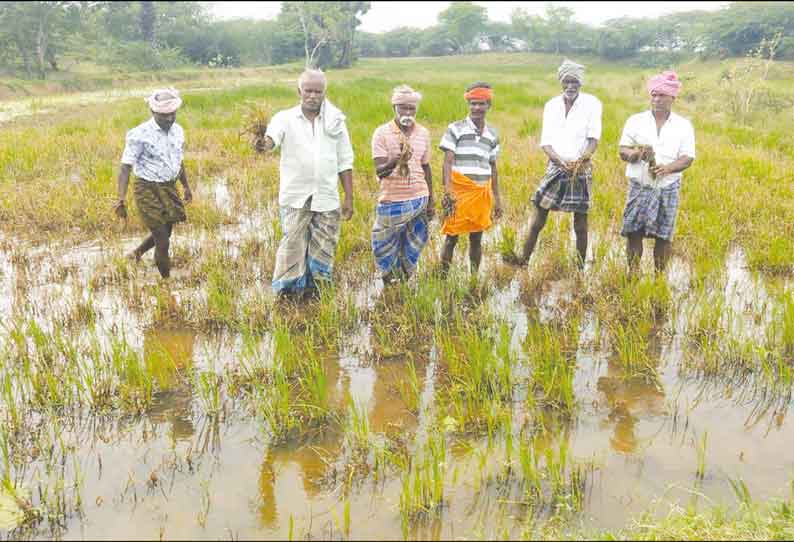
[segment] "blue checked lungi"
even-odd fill
[[[587,213],[590,205],[590,193],[592,182],[592,165],[588,164],[580,169],[577,179],[571,180],[569,174],[549,161],[544,175],[536,192],[533,197],[533,202],[539,207],[548,210],[581,213]]]
[[[394,271],[401,272],[406,276],[410,276],[415,270],[421,252],[428,240],[428,231],[425,213],[428,197],[422,197],[398,202],[387,202],[378,204],[376,210],[376,219],[372,229],[371,242],[376,265],[383,277]]]
[[[644,237],[654,237],[666,240],[672,240],[679,203],[680,178],[667,187],[661,188],[639,182],[634,179],[630,179],[630,185],[625,207],[621,235],[626,236],[631,233],[642,232]]]
[[[311,211],[309,198],[302,209],[284,206],[280,207],[280,217],[283,234],[276,255],[272,286],[274,292],[300,292],[307,288],[316,288],[316,280],[331,281],[332,277],[334,256],[340,233],[341,211],[337,209],[332,211],[322,212]]]

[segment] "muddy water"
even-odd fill
[[[367,478],[348,487],[350,444],[341,430],[326,430],[305,442],[272,445],[261,421],[224,398],[226,414],[220,418],[205,415],[195,381],[185,375],[206,372],[222,374],[253,354],[266,362],[273,358],[270,336],[252,338],[229,332],[203,333],[185,328],[151,327],[145,308],[133,309],[120,300],[119,286],[98,287],[87,298],[84,285],[113,257],[130,249],[137,240],[130,238],[111,248],[94,242],[72,247],[26,248],[24,258],[8,250],[0,251],[0,309],[7,315],[19,310],[45,324],[66,305],[92,303],[99,335],[108,337],[121,329],[153,370],[158,391],[150,408],[140,417],[60,427],[63,448],[72,450],[63,470],[66,480],[78,479],[83,514],[72,514],[61,532],[62,538],[273,538],[300,537],[402,538],[399,505],[402,488],[399,474],[392,472],[378,481]],[[764,411],[759,398],[722,384],[685,377],[680,369],[688,348],[676,321],[650,347],[655,374],[628,374],[610,351],[602,349],[595,315],[587,313],[581,320],[574,381],[578,409],[572,421],[554,421],[526,408],[521,392],[514,397],[512,430],[517,438],[527,438],[526,427],[534,425],[546,430],[536,441],[540,453],[567,445],[571,463],[585,465],[586,487],[582,511],[571,516],[574,527],[617,528],[650,507],[663,516],[668,508],[658,503],[735,502],[728,479],[743,480],[755,499],[785,495],[794,469],[794,460],[782,452],[794,448],[794,434],[785,400]],[[366,322],[342,339],[338,355],[324,358],[328,402],[344,414],[351,403],[366,413],[376,446],[384,435],[401,435],[413,451],[427,440],[438,388],[435,350],[415,367],[421,394],[418,413],[408,412],[397,390],[407,371],[403,358],[378,359],[373,350],[373,331]],[[444,479],[445,506],[437,518],[413,523],[407,533],[413,538],[491,537],[504,532],[518,537],[529,510],[513,487],[496,481],[505,463],[505,440],[450,437]],[[520,301],[518,280],[514,278],[488,298],[489,309],[507,322],[518,374],[527,360],[523,345],[530,320],[565,319],[563,308],[573,295],[571,279],[564,278],[546,285],[535,308],[529,309]],[[734,332],[762,338],[771,306],[761,281],[748,273],[740,249],[726,260],[725,281],[719,285],[729,307],[739,314],[759,314]],[[690,272],[682,261],[674,261],[669,279],[675,299],[686,299]],[[368,283],[355,294],[358,308],[371,311],[383,290],[378,281]],[[34,460],[23,483],[32,485],[36,477],[54,483],[53,476]],[[697,446],[705,440],[705,478],[697,479]],[[213,193],[218,207],[230,206],[228,191],[217,187]],[[342,533],[345,502],[351,510],[350,533]],[[240,238],[233,226],[222,238]],[[183,300],[199,293],[185,288]],[[552,510],[534,511],[543,517]]]

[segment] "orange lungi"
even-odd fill
[[[455,201],[455,212],[446,219],[443,225],[442,234],[455,236],[464,233],[480,232],[489,228],[492,224],[491,215],[493,204],[493,197],[490,178],[485,184],[479,184],[454,169],[451,173],[451,194]]]

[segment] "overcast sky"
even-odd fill
[[[654,17],[678,11],[685,11],[701,9],[717,9],[729,2],[681,1],[659,2],[619,2],[615,1],[601,2],[571,1],[573,2],[555,2],[553,4],[570,7],[575,13],[575,20],[592,25],[598,25],[609,19],[625,16],[634,17]],[[447,8],[450,2],[431,1],[419,2],[410,1],[398,2],[386,2],[372,1],[370,10],[362,17],[361,30],[368,32],[384,32],[398,27],[406,26],[423,28],[437,24],[437,14]],[[276,17],[280,10],[280,2],[271,1],[255,2],[208,2],[211,14],[220,19],[241,17],[263,19],[271,19]],[[494,1],[490,2],[474,2],[487,8],[489,20],[509,22],[511,12],[519,7],[524,9],[531,14],[541,14],[548,2],[519,2]]]

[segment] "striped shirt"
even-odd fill
[[[500,150],[498,134],[494,128],[486,124],[480,136],[475,125],[469,116],[466,119],[452,123],[448,127],[439,146],[441,150],[454,152],[455,157],[452,169],[468,177],[479,184],[484,184],[491,178],[492,172],[491,164],[495,163]]]

